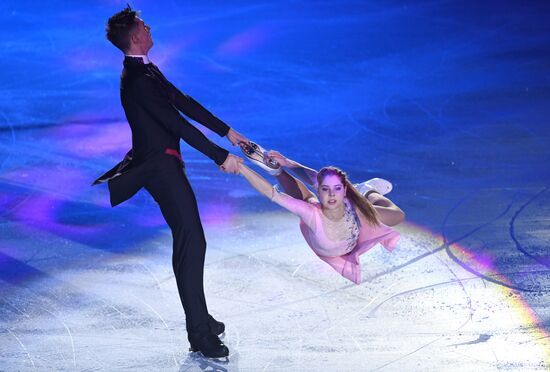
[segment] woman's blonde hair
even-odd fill
[[[321,185],[324,178],[328,175],[335,175],[339,177],[343,185],[346,185],[346,196],[351,203],[356,206],[366,219],[369,224],[373,226],[379,225],[379,222],[377,214],[373,206],[368,199],[361,194],[351,183],[348,179],[347,174],[342,170],[333,166],[329,166],[321,169],[317,175],[317,184]]]

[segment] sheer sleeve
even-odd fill
[[[272,195],[271,200],[275,203],[286,209],[301,218],[304,223],[310,227],[314,229],[316,206],[311,203],[301,200],[292,197],[287,194],[280,192],[277,186],[274,186],[272,190]]]

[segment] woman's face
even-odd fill
[[[338,176],[333,174],[329,174],[323,178],[318,188],[318,194],[320,202],[323,208],[331,209],[335,209],[342,208],[346,192],[346,188]]]

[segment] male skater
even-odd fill
[[[203,275],[206,244],[194,194],[184,172],[179,145],[180,138],[213,160],[223,170],[229,173],[238,173],[238,165],[242,160],[208,140],[201,132],[180,115],[178,110],[222,136],[226,136],[233,145],[243,142],[249,143],[247,139],[214,116],[193,99],[181,92],[169,82],[154,64],[150,63],[147,54],[153,44],[149,27],[138,17],[137,12],[128,7],[109,18],[106,29],[107,39],[125,54],[124,65],[121,78],[121,101],[132,132],[132,148],[121,162],[93,183],[108,182],[111,205],[115,206],[131,197],[143,187],[153,196],[172,232],[173,242],[172,263],[180,298],[185,312],[188,337],[192,351],[201,351],[204,356],[214,358],[228,356],[229,350],[218,337],[225,329],[224,324],[216,320],[208,314],[203,287]]]

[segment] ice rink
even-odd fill
[[[131,146],[130,132],[118,96],[122,56],[104,37],[106,19],[126,5],[124,1],[48,2],[7,0],[0,5],[2,55],[0,115],[0,371],[550,371],[550,151],[550,4],[546,2],[402,1],[200,1],[132,2],[152,29],[155,44],[149,56],[172,82],[248,138],[317,169],[330,164],[343,168],[356,183],[376,176],[390,180],[395,187],[388,196],[407,213],[407,220],[397,227],[402,239],[392,254],[378,246],[362,256],[363,283],[356,285],[337,274],[308,248],[300,233],[297,218],[258,194],[241,177],[222,173],[212,161],[182,141],[187,174],[195,190],[208,243],[205,271],[205,289],[210,312],[228,326],[222,338],[231,351],[228,360],[212,361],[188,350],[185,321],[171,265],[171,235],[153,199],[143,190],[126,203],[111,209],[106,186],[89,186],[94,179],[117,163]],[[229,142],[198,125],[213,141],[239,155]]]

